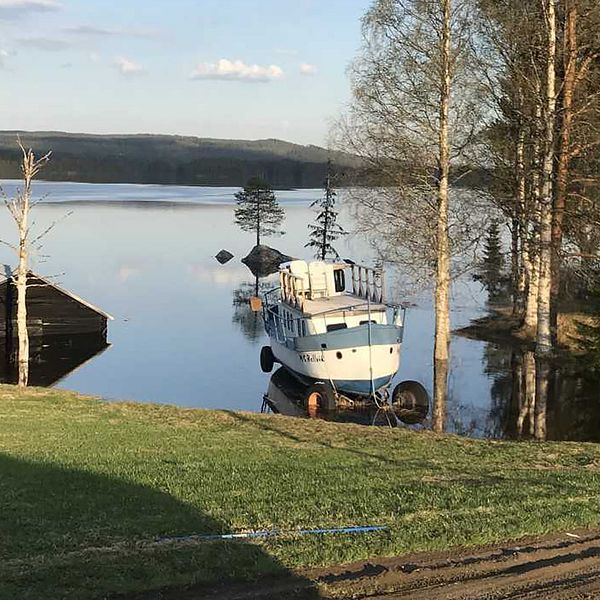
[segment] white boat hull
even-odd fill
[[[330,381],[337,390],[351,394],[368,395],[372,392],[388,385],[398,370],[400,362],[400,343],[339,349],[326,349],[307,351],[298,351],[271,339],[271,348],[275,359],[292,372],[305,380],[319,380]]]

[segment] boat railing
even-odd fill
[[[274,288],[264,293],[263,317],[268,333],[273,333],[279,342],[289,346],[293,344],[296,338],[314,334],[309,332],[308,321],[313,320],[317,317],[325,317],[329,314],[336,314],[343,313],[344,317],[357,311],[364,311],[370,307],[371,301],[359,304],[350,304],[311,313],[310,317],[286,315],[285,317],[280,314],[278,302],[279,298],[283,298],[283,288]],[[389,323],[403,328],[406,314],[406,307],[401,304],[386,304],[387,308],[392,311]]]
[[[307,294],[303,277],[284,271],[280,271],[280,279],[281,297],[283,301],[296,308],[302,311],[304,300]]]
[[[384,278],[382,269],[377,269],[356,264],[351,264],[352,286],[352,293],[356,296],[372,302],[381,304],[385,303],[384,296]]]

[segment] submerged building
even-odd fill
[[[29,271],[27,283],[27,326],[30,339],[30,385],[52,385],[81,365],[103,351],[110,345],[107,341],[107,324],[113,317],[92,304],[39,275]],[[17,291],[10,271],[0,282],[0,382],[15,383],[17,379],[16,359],[17,347]]]

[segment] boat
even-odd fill
[[[325,409],[335,408],[337,395],[342,394],[351,398],[375,398],[385,393],[400,366],[400,353],[404,331],[405,307],[386,303],[384,296],[384,280],[382,271],[348,262],[338,262],[293,260],[279,265],[279,286],[265,293],[260,304],[270,345],[262,347],[260,357],[261,367],[264,372],[271,372],[275,362],[279,363],[304,384],[313,385],[308,397]]]

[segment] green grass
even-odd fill
[[[165,406],[101,402],[65,392],[0,386],[0,598],[100,598],[113,594],[214,581],[221,578],[251,579],[300,567],[331,564],[368,557],[491,542],[597,524],[600,519],[600,446],[572,443],[518,443],[469,440],[451,436],[373,428],[253,414],[181,409]],[[290,529],[356,524],[388,525],[388,532],[351,536],[287,537],[258,542],[212,542],[156,543],[156,537],[273,528]]]

